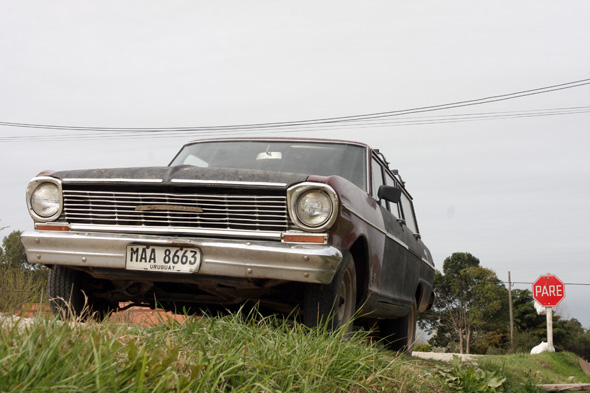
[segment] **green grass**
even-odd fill
[[[21,320],[16,324],[0,322],[0,392],[283,392],[413,392],[426,393],[452,391],[475,392],[534,392],[533,383],[566,383],[570,375],[575,376],[578,382],[590,381],[579,369],[575,356],[570,354],[514,355],[478,358],[479,366],[445,364],[413,358],[386,350],[365,332],[357,332],[344,338],[342,331],[332,332],[325,329],[309,329],[297,323],[274,317],[263,317],[253,312],[248,315],[238,314],[220,317],[188,318],[183,324],[172,320],[163,321],[158,327],[146,328],[111,321],[82,323],[66,322],[40,316],[29,321]],[[487,389],[466,387],[488,385],[490,381],[503,381],[506,376],[505,383]]]
[[[366,334],[360,333],[344,339],[341,332],[332,333],[322,329],[310,330],[299,324],[272,317],[238,315],[192,319],[180,324],[171,320],[156,328],[143,328],[109,322],[99,323],[63,323],[55,319],[35,318],[29,326],[24,326],[22,321],[14,327],[4,323],[0,328],[0,391],[5,392],[329,392],[431,392],[442,391],[431,372],[418,361],[389,352],[369,340]]]
[[[574,383],[590,383],[590,376],[585,374],[578,363],[578,356],[567,352],[553,353],[546,352],[538,355],[519,354],[483,357],[478,362],[480,366],[490,370],[496,370],[508,376],[513,380],[523,383],[529,380],[539,384],[562,384],[571,383],[568,378],[575,377]]]

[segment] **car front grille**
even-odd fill
[[[145,190],[101,190],[70,187],[63,190],[64,207],[62,218],[73,224],[150,227],[161,227],[165,233],[165,228],[200,230],[273,231],[284,231],[288,229],[290,221],[284,192],[267,193],[263,190],[257,191],[207,189],[191,190],[176,189],[164,191],[155,189]]]

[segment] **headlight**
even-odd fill
[[[60,201],[59,189],[55,184],[49,183],[43,183],[35,189],[31,197],[31,206],[34,212],[41,217],[45,218],[53,216],[55,214],[59,211]]]
[[[289,189],[288,194],[291,217],[294,222],[303,229],[316,232],[326,230],[333,224],[336,219],[338,208],[338,199],[333,189],[326,185],[315,183],[304,183],[295,186]]]
[[[333,206],[331,201],[327,194],[318,190],[312,190],[306,192],[299,197],[296,207],[296,214],[303,224],[313,227],[318,227],[325,223],[331,216]]]
[[[57,218],[61,211],[61,188],[59,183],[52,179],[49,181],[45,178],[37,178],[32,180],[27,191],[27,201],[30,212],[34,219],[39,220],[48,220]]]

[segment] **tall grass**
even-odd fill
[[[432,392],[441,390],[428,370],[420,369],[415,361],[391,353],[372,343],[366,333],[356,333],[345,338],[343,331],[331,332],[323,328],[311,330],[299,324],[274,317],[263,317],[254,312],[247,315],[238,314],[221,317],[190,318],[181,324],[174,320],[163,321],[159,327],[143,328],[109,322],[63,323],[55,319],[35,318],[28,327],[22,321],[10,324],[5,322],[0,325],[0,391],[5,392],[308,392]]]
[[[45,272],[39,271],[31,271],[20,268],[10,267],[5,264],[0,264],[0,311],[10,313],[16,312],[27,306],[30,302],[41,302],[46,300],[45,291],[46,281]]]

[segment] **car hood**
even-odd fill
[[[282,173],[266,171],[250,170],[227,168],[203,168],[191,166],[176,166],[172,167],[154,167],[97,169],[62,171],[55,172],[51,175],[66,182],[80,182],[91,183],[95,181],[103,184],[110,181],[131,183],[135,181],[142,183],[150,180],[159,183],[180,183],[192,180],[200,182],[208,182],[269,183],[281,184],[287,187],[293,184],[306,181],[309,176],[304,174]]]

